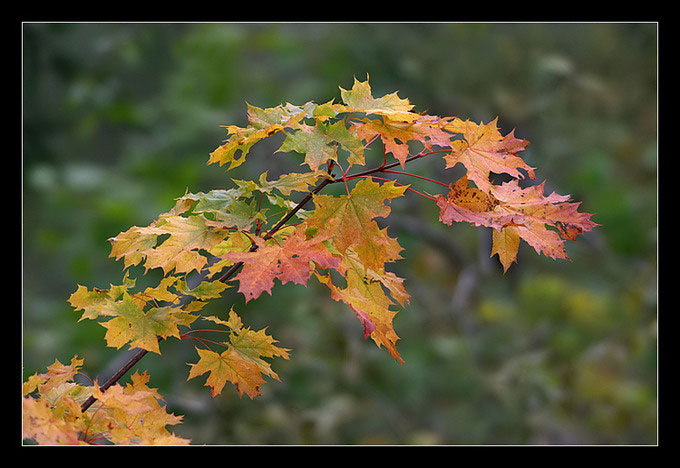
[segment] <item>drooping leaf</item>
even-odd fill
[[[396,343],[399,338],[394,330],[392,322],[397,311],[390,308],[393,304],[384,292],[380,282],[371,281],[351,273],[346,276],[347,287],[339,287],[335,285],[329,275],[322,275],[317,273],[317,278],[331,290],[331,298],[337,301],[345,303],[354,311],[364,327],[364,338],[371,337],[378,346],[384,346],[395,360],[403,364],[403,360],[396,348]]]
[[[469,186],[467,176],[462,176],[455,184],[451,185],[450,191],[446,197],[440,194],[435,196],[440,212],[439,220],[445,224],[450,225],[454,222],[468,222],[478,226],[485,226],[500,229],[509,224],[523,222],[524,218],[521,214],[508,213],[497,208],[500,202],[493,196],[477,188]]]
[[[503,267],[506,272],[512,263],[516,262],[520,241],[520,234],[515,226],[508,226],[503,228],[499,231],[494,229],[492,232],[492,246],[491,257],[497,254]]]
[[[568,203],[569,197],[554,193],[544,197],[544,183],[526,188],[521,188],[517,179],[498,185],[491,185],[489,193],[470,186],[466,175],[453,184],[447,197],[440,195],[435,196],[440,210],[440,221],[449,225],[453,222],[466,222],[494,228],[492,252],[492,256],[498,254],[505,271],[516,259],[520,239],[525,240],[538,252],[552,258],[568,259],[564,246],[564,240],[573,240],[575,236],[590,230],[598,224],[590,221],[591,214],[578,212],[579,203]],[[553,226],[558,230],[551,230],[546,226]]]

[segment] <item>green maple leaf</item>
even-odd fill
[[[285,152],[294,151],[305,155],[305,162],[314,171],[329,160],[338,161],[338,144],[349,152],[348,160],[349,164],[365,164],[364,157],[364,146],[360,139],[346,128],[344,121],[338,121],[330,125],[317,121],[315,126],[301,124],[296,132],[288,134],[282,145],[276,152]]]

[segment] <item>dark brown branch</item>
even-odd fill
[[[105,391],[114,384],[126,373],[140,360],[146,355],[148,351],[143,349],[138,349],[137,351],[129,361],[111,377],[99,388],[103,392]],[[96,400],[95,396],[91,396],[82,404],[81,409],[84,413]]]
[[[386,170],[397,166],[401,164],[399,161],[392,163],[388,164],[384,164],[378,167],[360,172],[355,174],[349,174],[346,176],[338,179],[334,179],[329,183],[337,183],[354,178],[359,177],[365,176],[376,173],[382,172]],[[439,150],[435,151],[423,152],[410,157],[405,160],[404,163],[419,159],[428,155],[439,152],[447,152],[452,150],[448,149],[446,150]]]

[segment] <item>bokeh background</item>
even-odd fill
[[[403,367],[362,335],[361,325],[349,308],[329,299],[327,290],[312,279],[307,288],[288,284],[244,306],[242,297],[230,290],[207,310],[224,315],[233,303],[249,327],[264,328],[292,352],[292,360],[272,363],[282,382],[268,381],[259,399],[240,399],[231,386],[212,400],[202,377],[187,381],[188,365],[198,358],[190,343],[171,340],[163,345],[163,356],[148,355],[135,369],[148,370],[172,412],[184,415],[184,422],[172,431],[199,444],[651,444],[657,443],[657,25],[653,23],[523,24],[422,23],[110,24],[27,23],[23,27],[23,377],[42,371],[56,359],[68,363],[74,354],[84,358],[87,375],[105,377],[125,358],[123,352],[105,347],[103,326],[79,318],[66,301],[79,284],[104,288],[121,282],[122,264],[109,258],[108,238],[134,225],[146,226],[187,190],[194,192],[230,187],[230,178],[255,178],[268,167],[272,175],[297,169],[299,160],[271,153],[281,142],[262,143],[252,149],[248,163],[227,174],[221,167],[205,165],[209,154],[227,135],[221,125],[246,123],[245,101],[260,107],[339,100],[339,89],[369,75],[374,97],[397,91],[420,111],[487,122],[498,115],[500,127],[532,142],[523,155],[549,190],[574,196],[601,226],[566,246],[572,261],[553,261],[522,245],[517,263],[504,275],[496,258],[490,259],[490,231],[462,225],[443,226],[429,200],[412,196],[393,201],[390,232],[405,247],[404,258],[391,269],[404,278],[413,301],[395,319]],[[418,173],[445,180],[453,175],[434,160],[418,161]]]

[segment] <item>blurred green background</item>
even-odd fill
[[[465,225],[443,226],[432,203],[418,196],[394,200],[389,232],[405,247],[404,259],[392,266],[414,297],[395,319],[403,368],[371,341],[364,341],[360,323],[348,308],[329,299],[327,289],[310,279],[308,288],[289,284],[244,306],[243,297],[230,290],[208,312],[224,316],[233,302],[249,327],[264,328],[292,352],[291,360],[272,363],[282,382],[268,381],[259,399],[240,398],[229,384],[222,395],[212,399],[202,377],[187,381],[188,365],[198,359],[190,343],[171,340],[163,345],[163,356],[147,355],[136,368],[151,372],[151,385],[165,395],[169,411],[184,415],[184,423],[171,430],[200,444],[655,444],[657,440],[657,24],[502,24],[277,23],[257,24],[68,24],[28,23],[23,25],[23,351],[24,379],[55,361],[69,362],[74,353],[84,358],[87,375],[107,377],[123,353],[104,346],[104,327],[79,318],[66,301],[79,284],[103,288],[121,281],[123,263],[110,260],[108,238],[134,225],[146,226],[187,190],[194,192],[230,187],[230,178],[255,178],[268,167],[271,174],[298,170],[299,159],[271,154],[281,141],[263,142],[252,149],[248,163],[229,173],[205,161],[227,134],[219,125],[246,123],[245,101],[259,107],[339,100],[339,86],[349,90],[355,76],[363,81],[368,73],[375,97],[397,90],[420,111],[487,122],[498,115],[501,130],[532,141],[523,156],[549,191],[572,195],[600,226],[566,246],[572,261],[552,261],[522,244],[517,263],[504,275],[496,258],[490,259],[490,231]],[[418,173],[443,180],[453,178],[435,159],[416,162]]]

